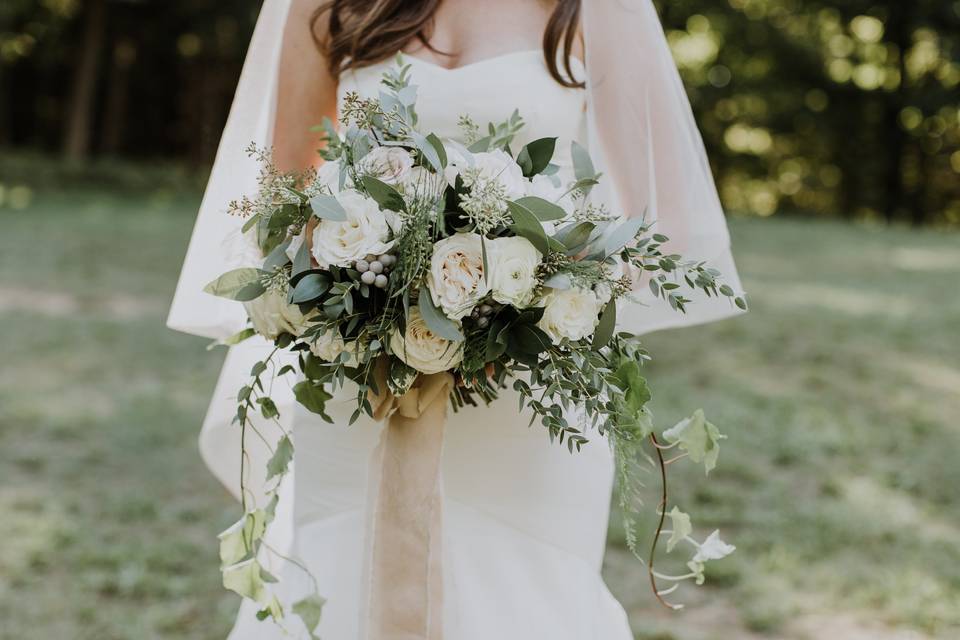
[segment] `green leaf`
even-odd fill
[[[568,255],[572,255],[580,252],[588,243],[596,227],[594,223],[587,221],[584,221],[564,226],[553,238],[563,244]]]
[[[257,213],[252,216],[245,222],[241,228],[241,233],[245,234],[257,224],[261,218],[261,214]]]
[[[469,146],[467,150],[472,153],[480,153],[489,151],[491,145],[493,141],[493,136],[488,136],[478,140]]]
[[[675,506],[667,515],[670,519],[672,532],[666,546],[667,553],[671,552],[679,542],[683,541],[687,536],[691,535],[693,531],[690,518],[688,514],[684,513]]]
[[[575,176],[578,180],[594,179],[598,176],[588,151],[578,143],[574,141],[571,146],[571,152]]]
[[[227,589],[234,592],[243,597],[265,604],[268,598],[268,594],[261,576],[260,567],[255,557],[223,569],[223,586]]]
[[[645,379],[641,374],[640,364],[633,360],[628,360],[621,363],[615,374],[616,383],[622,390],[626,409],[630,414],[630,418],[639,419],[641,413],[651,398],[650,392]]]
[[[525,238],[530,241],[539,252],[544,255],[549,253],[550,245],[549,240],[542,226],[534,214],[528,209],[522,205],[516,202],[510,201],[507,205],[513,221],[509,228],[517,235]]]
[[[279,416],[279,411],[274,401],[268,397],[262,397],[257,399],[257,401],[260,405],[261,409],[261,413],[264,419],[271,419]]]
[[[635,238],[637,234],[645,224],[645,220],[643,216],[638,216],[634,217],[629,217],[602,238],[604,256],[610,256],[615,254],[622,249]]]
[[[221,566],[225,567],[233,565],[251,556],[255,547],[255,543],[262,539],[266,529],[266,513],[260,510],[244,514],[242,518],[218,535],[220,543],[219,553],[221,562]]]
[[[325,403],[333,397],[325,388],[323,384],[315,384],[307,380],[305,380],[296,384],[293,389],[297,401],[308,410],[319,415],[326,421],[332,423],[332,419],[325,412]]]
[[[565,218],[567,214],[563,208],[542,198],[532,196],[528,196],[517,199],[516,202],[527,209],[540,221],[546,221],[559,220]]]
[[[557,138],[542,138],[531,142],[524,146],[517,158],[517,162],[523,171],[523,175],[529,178],[542,172],[550,163],[555,151],[556,142]]]
[[[363,176],[362,182],[367,193],[384,209],[397,212],[405,210],[405,203],[401,194],[392,186],[387,184],[372,176]]]
[[[300,304],[316,300],[328,291],[330,286],[330,278],[325,274],[314,274],[308,274],[298,281],[291,294],[290,301],[294,304]]]
[[[292,606],[292,612],[296,615],[300,617],[304,624],[311,633],[315,631],[319,625],[321,619],[322,609],[326,601],[318,595],[314,594],[296,602]]]
[[[690,459],[696,463],[703,462],[707,474],[716,466],[719,453],[719,441],[725,438],[716,426],[706,420],[702,409],[698,409],[692,416],[681,421],[672,428],[664,432],[663,437],[671,443],[679,442],[679,448],[688,452]]]
[[[320,194],[311,198],[310,203],[311,209],[314,215],[322,219],[334,221],[344,221],[348,218],[346,212],[334,195]]]
[[[296,276],[299,274],[312,269],[311,255],[308,243],[304,238],[294,257],[291,276]]]
[[[256,335],[256,330],[248,327],[222,340],[216,341],[207,346],[207,350],[211,350],[218,346],[234,346]]]
[[[288,436],[284,436],[278,443],[273,454],[267,464],[267,479],[268,481],[275,477],[285,474],[294,455],[294,448],[292,443]]]
[[[436,151],[439,157],[441,169],[437,172],[440,173],[446,168],[448,161],[446,150],[442,142],[439,137],[432,133],[426,137],[426,139]]]
[[[281,269],[291,261],[286,253],[291,241],[287,239],[272,250],[266,258],[263,267],[263,271],[272,272]]]
[[[592,348],[596,350],[606,345],[610,340],[615,330],[617,313],[616,300],[610,300],[604,308],[601,314],[599,322],[592,341]]]
[[[456,342],[464,340],[463,334],[459,325],[445,316],[434,304],[427,286],[422,286],[419,293],[418,304],[421,315],[430,331],[436,335],[447,340]]]
[[[267,228],[272,231],[284,231],[300,217],[300,209],[298,205],[288,203],[276,207],[270,216],[267,223]]]
[[[261,296],[266,290],[262,280],[265,274],[262,270],[254,268],[239,268],[226,273],[204,287],[204,292],[220,297],[238,301],[251,301]]]
[[[413,144],[437,173],[442,173],[446,165],[446,154],[442,144],[436,136],[432,134],[431,135],[437,143],[436,147],[430,139],[415,131],[411,131],[410,134]]]

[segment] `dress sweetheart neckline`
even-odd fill
[[[542,57],[543,53],[543,49],[528,49],[508,52],[485,58],[472,62],[452,67],[446,67],[440,64],[406,53],[401,53],[402,57],[442,72],[451,73],[463,72],[474,68],[523,56],[537,55]],[[572,56],[572,63],[579,65],[582,69],[583,63],[577,56]]]

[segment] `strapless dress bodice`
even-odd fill
[[[485,131],[487,124],[504,122],[516,109],[526,124],[511,145],[515,152],[528,142],[542,137],[558,137],[554,162],[564,169],[571,168],[570,141],[585,142],[586,98],[583,89],[563,87],[549,74],[542,50],[529,50],[506,54],[451,69],[408,55],[402,57],[411,67],[411,83],[418,87],[417,111],[420,131],[463,141],[463,132],[458,126],[459,117],[467,115]],[[340,76],[338,96],[340,104],[347,92],[355,92],[364,97],[376,97],[380,90],[380,83],[384,73],[397,63],[392,58],[373,65],[345,72]],[[571,61],[574,74],[583,75],[584,69],[578,58]]]

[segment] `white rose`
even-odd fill
[[[256,331],[269,340],[273,340],[283,333],[289,333],[295,336],[301,335],[309,326],[308,317],[301,313],[297,305],[287,304],[287,292],[282,289],[270,289],[256,299],[243,303]]]
[[[481,239],[479,235],[470,233],[459,233],[435,243],[431,263],[431,267],[427,277],[427,285],[435,305],[443,310],[446,316],[451,319],[458,320],[469,314],[478,301],[489,292],[489,286],[484,276]]]
[[[341,163],[338,161],[327,161],[318,168],[316,178],[317,182],[327,187],[331,193],[336,194],[340,192],[340,185]],[[353,185],[348,173],[345,180],[344,188],[352,188]]]
[[[461,172],[472,164],[472,154],[468,151],[466,147],[455,141],[449,140],[444,144],[447,157],[447,165],[444,171],[444,176],[449,186],[455,187],[456,178]]]
[[[461,343],[449,341],[437,336],[430,331],[422,317],[418,307],[412,307],[404,334],[395,329],[390,338],[390,348],[392,353],[409,366],[424,374],[432,374],[450,370],[462,361]]]
[[[478,171],[480,180],[496,180],[505,188],[507,200],[513,200],[524,196],[527,192],[529,181],[523,176],[522,169],[510,155],[503,150],[497,149],[493,151],[473,154],[473,168]]]
[[[318,336],[315,340],[310,343],[310,349],[312,353],[321,359],[327,362],[334,362],[338,360],[342,353],[346,352],[350,353],[350,359],[346,362],[347,366],[355,366],[358,364],[357,351],[357,343],[353,341],[346,343],[340,335],[338,331],[331,329]]]
[[[598,323],[602,304],[593,291],[580,288],[574,288],[567,290],[554,290],[545,299],[545,313],[537,325],[549,335],[554,344],[559,344],[563,338],[575,341],[585,338],[593,334]]]
[[[371,176],[391,185],[400,183],[413,167],[413,158],[408,150],[398,147],[387,147],[383,146],[374,148],[358,162],[358,173]]]
[[[440,199],[443,195],[446,187],[446,181],[444,176],[433,172],[423,166],[417,166],[410,170],[399,185],[402,193],[410,199],[415,199],[430,202]]]
[[[336,196],[346,213],[346,221],[321,220],[313,232],[313,254],[319,265],[324,268],[332,265],[347,266],[369,254],[379,255],[387,252],[393,244],[389,239],[391,231],[390,218],[395,214],[381,211],[377,202],[352,189],[341,192]]]
[[[488,242],[488,260],[490,271],[487,279],[494,299],[498,302],[520,308],[530,306],[537,283],[536,272],[542,258],[541,254],[527,239],[520,237],[503,237]]]

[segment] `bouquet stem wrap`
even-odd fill
[[[368,521],[365,563],[366,606],[362,612],[361,626],[364,640],[442,640],[443,581],[442,570],[442,497],[441,457],[449,393],[455,381],[449,373],[420,376],[408,393],[398,397],[390,392],[385,381],[385,367],[381,367],[377,382],[381,393],[370,398],[376,420],[386,420],[379,444],[372,454],[367,517]]]

